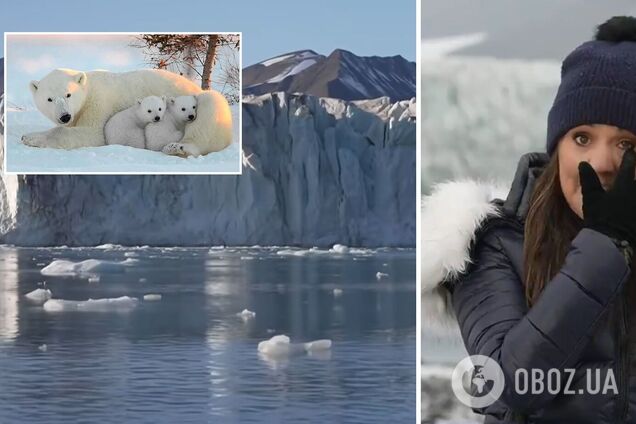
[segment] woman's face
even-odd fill
[[[582,196],[578,168],[579,162],[586,161],[590,163],[596,172],[605,190],[611,187],[620,165],[623,153],[628,149],[636,146],[636,135],[628,131],[612,126],[599,124],[577,126],[569,131],[558,142],[557,150],[559,165],[559,175],[561,187],[565,198],[571,209],[582,219]]]

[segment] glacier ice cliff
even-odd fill
[[[545,151],[547,116],[560,81],[560,63],[545,61],[511,60],[477,57],[462,57],[453,56],[422,61],[422,95],[418,100],[422,101],[421,136],[423,141],[422,150],[422,189],[425,194],[429,193],[433,184],[443,180],[463,178],[493,179],[508,182],[512,179],[520,155],[532,151]]]
[[[416,246],[416,146],[415,99],[391,103],[388,98],[351,102],[299,94],[272,93],[256,97],[248,96],[243,101],[243,172],[241,176],[37,175],[18,176],[2,174],[0,182],[0,243],[37,246],[63,245],[86,246],[108,243],[131,245],[274,245],[329,246],[336,243],[353,246]]]

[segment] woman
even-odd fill
[[[457,321],[468,354],[490,356],[501,368],[506,382],[502,395],[492,405],[472,409],[486,416],[485,423],[603,423],[636,422],[636,346],[630,346],[636,339],[636,304],[634,300],[633,249],[636,245],[636,172],[636,18],[616,17],[600,26],[595,39],[576,48],[563,62],[560,87],[548,118],[547,154],[534,153],[523,156],[506,200],[492,199],[492,189],[469,183],[440,184],[424,203],[422,261],[423,301],[432,294],[425,291],[432,285],[444,296]],[[543,389],[523,391],[522,376],[544,376]],[[544,387],[555,375],[561,381],[558,389]],[[602,391],[593,393],[599,380]],[[449,215],[457,218],[459,222],[449,222]],[[427,305],[421,307],[426,320]]]

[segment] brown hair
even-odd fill
[[[525,295],[528,306],[532,306],[536,301],[548,282],[556,275],[563,264],[568,253],[571,242],[582,227],[583,221],[574,213],[565,200],[560,183],[558,154],[554,153],[536,183],[530,201],[529,210],[525,222],[523,251]],[[631,273],[630,280],[627,285],[629,302],[636,307],[636,273]],[[636,269],[636,255],[633,256],[631,265],[631,269]]]
[[[558,154],[554,153],[536,183],[530,201],[528,213],[525,221],[523,259],[526,300],[529,306],[535,303],[545,286],[558,272],[565,260],[571,242],[578,232],[581,226],[581,220],[572,210],[565,200],[560,183]]]

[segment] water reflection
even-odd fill
[[[208,422],[216,418],[222,422],[273,422],[306,420],[309,409],[316,420],[382,422],[389,420],[413,421],[415,414],[415,252],[390,252],[360,257],[284,257],[271,250],[146,249],[142,250],[56,249],[4,249],[0,249],[0,308],[0,378],[4,390],[0,391],[0,422],[68,422],[69,414],[83,421]],[[142,302],[131,313],[47,313],[40,307],[28,304],[21,296],[37,287],[43,279],[38,270],[55,258],[76,261],[87,259],[120,260],[134,256],[140,263],[123,273],[102,275],[98,283],[89,283],[87,278],[65,276],[45,278],[54,297],[74,300],[126,296],[142,298],[147,293],[162,294],[161,302]],[[334,341],[331,351],[276,359],[258,356],[257,343],[278,334],[287,334],[294,343],[326,338]],[[255,312],[255,318],[244,322],[237,314],[245,308]],[[391,278],[377,282],[374,276],[381,269]],[[334,296],[333,288],[342,289],[342,296]],[[46,343],[45,353],[37,348]],[[321,409],[314,408],[319,398]]]
[[[18,257],[15,249],[3,249],[0,253],[0,343],[5,342],[10,342],[16,337],[18,330]]]

